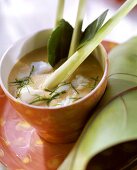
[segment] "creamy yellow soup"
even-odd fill
[[[32,105],[43,106],[56,107],[68,105],[73,103],[78,100],[82,98],[93,90],[97,85],[102,77],[103,73],[103,71],[99,63],[94,56],[89,56],[79,67],[67,81],[63,82],[60,84],[54,89],[43,89],[41,85],[45,82],[47,77],[51,75],[54,70],[58,68],[61,63],[60,63],[54,68],[52,68],[49,64],[45,55],[46,53],[46,48],[40,48],[29,53],[19,60],[15,65],[11,71],[8,82],[9,82],[9,87],[8,85],[9,91],[10,93],[19,100],[28,104]]]

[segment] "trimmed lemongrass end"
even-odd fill
[[[63,17],[64,8],[65,0],[58,0],[57,10],[56,15],[55,25],[54,28],[56,28],[59,22]]]
[[[81,32],[82,28],[83,20],[85,14],[86,6],[86,1],[88,0],[79,0],[78,10],[76,20],[74,29],[71,42],[69,53],[68,57],[72,56],[76,50],[79,44],[79,43],[81,36]]]
[[[47,79],[46,80],[42,86],[44,88],[52,89],[53,88],[59,84],[64,81],[70,76],[72,75],[72,74],[78,67],[90,54],[100,43],[106,36],[106,35],[110,33],[114,27],[118,24],[118,22],[128,14],[137,4],[137,0],[127,0],[120,8],[113,17],[108,20],[96,34],[93,39],[89,40],[89,41],[86,45],[82,47],[77,51],[62,65]]]

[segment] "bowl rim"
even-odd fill
[[[33,109],[46,110],[44,109],[53,110],[58,110],[71,107],[72,106],[74,106],[83,101],[86,100],[97,91],[97,90],[103,83],[107,77],[109,64],[108,57],[108,55],[105,48],[104,47],[101,43],[99,44],[100,48],[104,49],[103,50],[103,54],[104,52],[103,58],[105,55],[104,62],[104,69],[103,74],[101,79],[95,88],[89,93],[85,96],[78,100],[73,103],[63,106],[54,107],[54,106],[49,107],[47,106],[41,106],[31,105],[17,99],[13,96],[10,93],[6,88],[4,85],[4,84],[1,77],[2,77],[1,74],[2,76],[2,71],[1,66],[3,61],[5,57],[9,51],[10,49],[14,48],[14,46],[25,39],[26,42],[29,38],[35,37],[37,34],[42,32],[45,31],[52,30],[50,29],[43,29],[45,30],[41,30],[26,36],[18,40],[14,43],[10,45],[10,46],[5,52],[2,56],[0,60],[0,89],[1,87],[7,97],[13,101],[20,104]]]

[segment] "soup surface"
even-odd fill
[[[60,63],[54,68],[53,68],[48,64],[46,56],[45,57],[46,52],[46,48],[40,48],[29,53],[19,60],[15,65],[11,71],[10,75],[9,76],[9,92],[15,97],[19,100],[26,103],[31,105],[44,106],[55,107],[64,106],[72,103],[80,99],[86,95],[94,89],[97,85],[102,77],[103,73],[103,71],[99,63],[95,58],[95,57],[90,55],[79,67],[74,73],[67,81],[60,84],[54,89],[42,89],[42,85],[46,80],[47,77],[51,75],[54,70],[58,68],[61,63]]]

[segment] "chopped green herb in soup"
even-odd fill
[[[43,106],[56,107],[68,105],[73,103],[82,98],[93,90],[97,85],[102,77],[103,72],[101,67],[99,63],[95,57],[93,56],[89,56],[80,66],[67,81],[60,84],[55,88],[51,90],[52,89],[42,89],[42,85],[45,81],[48,76],[50,76],[55,69],[59,67],[60,63],[56,66],[53,69],[47,61],[45,56],[46,52],[46,48],[41,48],[36,50],[35,50],[26,55],[20,60],[16,63],[11,72],[9,76],[9,92],[15,97],[19,100],[28,104],[32,105]]]

